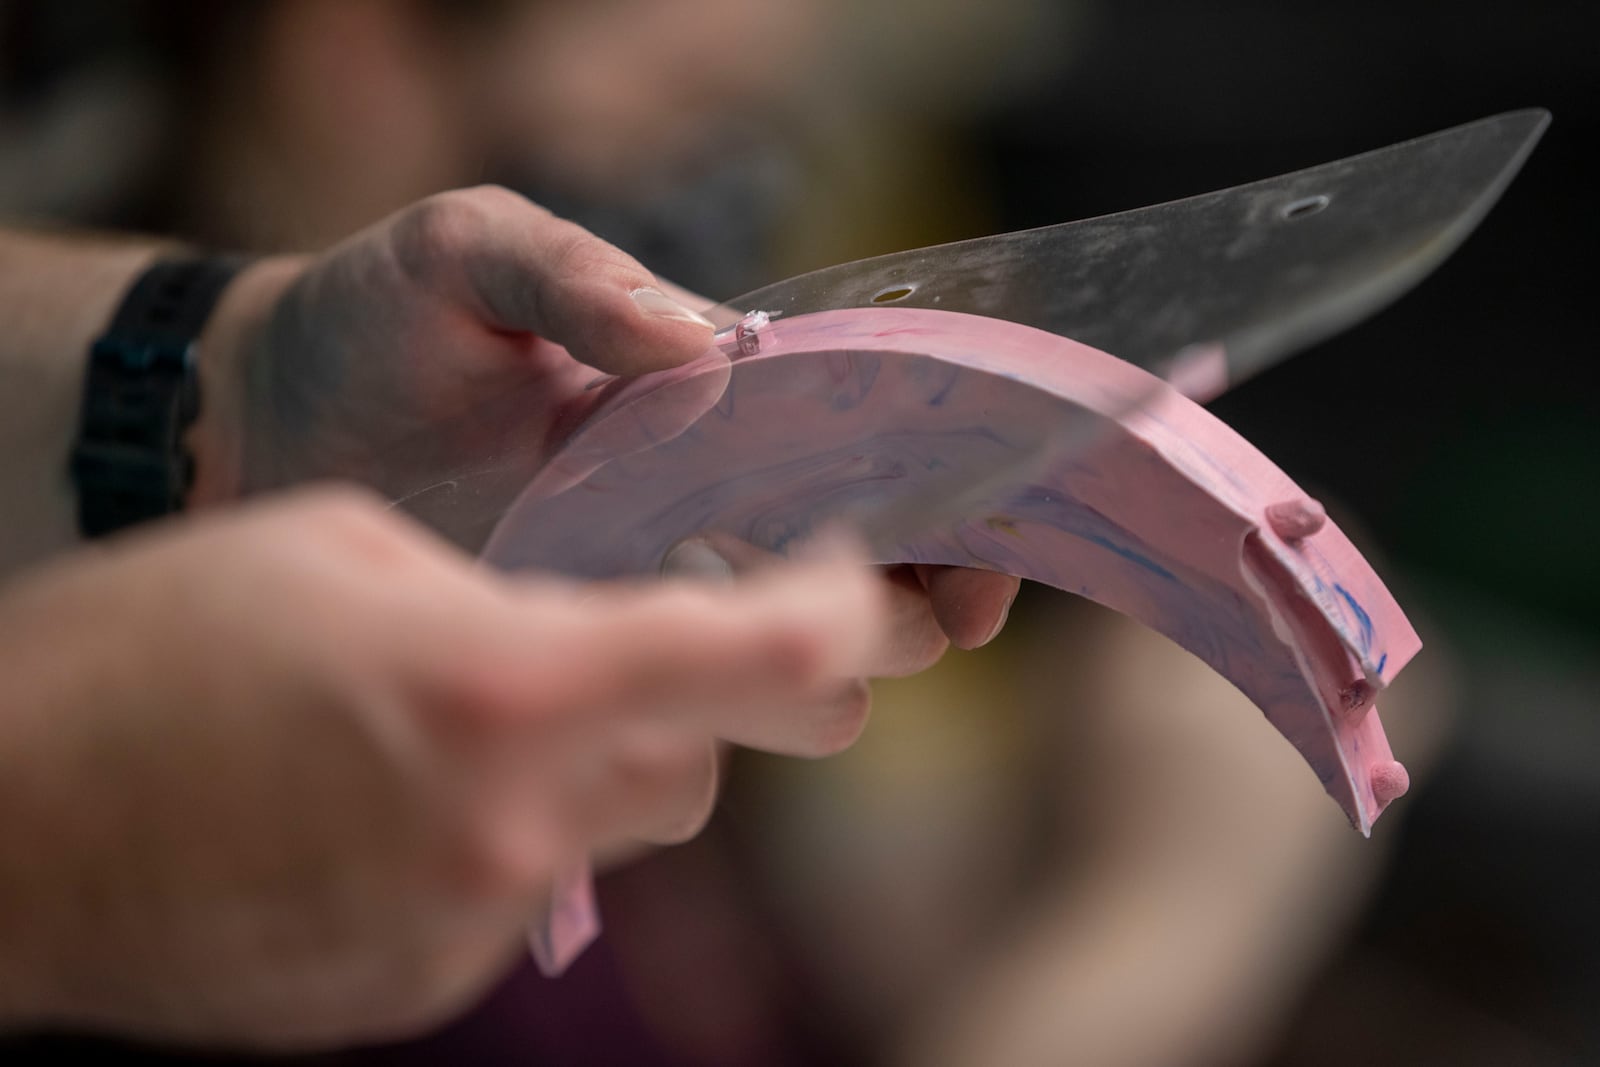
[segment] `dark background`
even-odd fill
[[[1304,999],[1266,1064],[1600,1064],[1600,548],[1600,398],[1595,391],[1595,254],[1600,206],[1593,167],[1600,61],[1593,2],[1478,3],[1105,0],[1073,4],[1057,74],[944,130],[985,204],[945,218],[980,220],[970,232],[929,223],[927,241],[1064,221],[1168,200],[1331,160],[1502,111],[1539,105],[1553,112],[1553,125],[1501,203],[1450,262],[1387,311],[1221,398],[1212,408],[1295,478],[1353,518],[1406,604],[1435,635],[1426,654],[1448,657],[1461,678],[1455,728],[1431,777],[1409,798],[1392,869],[1360,930]],[[0,17],[32,7],[36,36],[55,51],[17,50],[5,56],[5,92],[19,100],[78,58],[133,44],[180,66],[205,49],[181,19],[155,22],[175,36],[150,48],[137,22],[108,15],[120,5],[9,5],[0,0]],[[158,193],[88,220],[159,227],[167,209]],[[692,256],[675,272],[667,250],[650,262],[694,285]]]

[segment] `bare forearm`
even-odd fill
[[[0,232],[0,321],[6,324],[7,343],[0,354],[0,582],[20,568],[77,543],[76,501],[68,470],[69,456],[78,426],[84,375],[90,343],[106,328],[118,304],[140,272],[162,253],[177,253],[177,247],[154,239],[122,239]],[[233,498],[238,492],[237,396],[233,380],[239,350],[273,301],[303,268],[304,258],[283,256],[252,264],[225,290],[198,341],[202,412],[187,432],[186,445],[197,466],[189,501],[195,507]]]
[[[6,340],[0,350],[0,541],[0,580],[27,564],[67,547],[77,541],[74,500],[67,461],[77,426],[86,355],[93,339],[106,325],[123,293],[160,247],[153,241],[108,242],[51,235],[0,232],[0,316]]]

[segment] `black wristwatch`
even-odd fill
[[[90,538],[181,510],[194,478],[194,463],[182,437],[198,415],[200,402],[196,362],[196,342],[219,296],[245,261],[228,257],[160,261],[145,271],[129,290],[106,333],[94,342],[89,355],[79,433],[71,458],[71,474],[78,493],[80,532]]]

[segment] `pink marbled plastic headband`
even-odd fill
[[[508,511],[484,551],[487,561],[505,568],[537,567],[593,578],[656,573],[667,550],[685,537],[716,530],[776,551],[835,519],[877,514],[898,499],[933,500],[947,486],[962,515],[930,513],[926,526],[876,547],[883,563],[922,562],[999,570],[1082,595],[1141,620],[1200,657],[1245,692],[1303,757],[1362,833],[1407,785],[1373,707],[1374,698],[1421,647],[1417,636],[1377,575],[1345,537],[1282,471],[1206,410],[1134,366],[1070,340],[1006,321],[927,309],[883,308],[830,311],[779,321],[766,328],[760,351],[729,366],[717,357],[632,383],[590,421]],[[593,918],[569,906],[565,949],[545,961],[558,966],[586,939]],[[1037,459],[1061,426],[1069,426],[1082,448]]]

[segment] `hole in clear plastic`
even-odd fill
[[[1291,221],[1311,216],[1320,212],[1330,204],[1329,196],[1319,194],[1298,199],[1287,204],[1281,210],[1281,218]]]
[[[900,284],[885,288],[873,295],[870,301],[874,304],[891,304],[904,299],[912,294],[916,288],[916,284]]]

